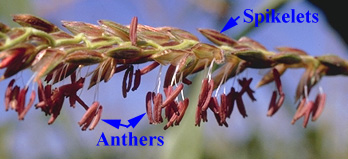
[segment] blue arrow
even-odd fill
[[[221,33],[237,25],[238,25],[236,21],[241,17],[237,16],[234,20],[232,16],[221,31],[220,33]]]
[[[103,121],[116,128],[119,129],[120,126],[126,127],[127,128],[131,126],[134,128],[135,128],[135,127],[140,121],[146,113],[142,114],[138,116],[128,120],[129,124],[128,125],[122,124],[121,123],[121,119],[102,119]]]

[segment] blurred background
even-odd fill
[[[67,102],[63,108],[61,114],[53,125],[47,126],[48,117],[45,117],[41,111],[32,109],[26,117],[25,121],[18,121],[14,111],[7,112],[0,108],[0,158],[161,158],[165,159],[176,158],[198,159],[233,158],[243,159],[252,158],[317,158],[346,158],[348,154],[348,113],[346,97],[348,93],[348,85],[344,84],[347,78],[339,76],[335,77],[324,77],[318,85],[312,89],[310,97],[313,101],[320,85],[328,95],[325,109],[318,121],[309,123],[306,129],[302,128],[302,119],[294,125],[290,125],[296,106],[294,99],[296,86],[304,70],[288,70],[281,78],[283,83],[286,99],[282,109],[271,118],[266,116],[267,109],[272,92],[276,87],[272,84],[256,89],[257,102],[252,103],[249,99],[245,98],[246,109],[249,116],[243,119],[237,111],[233,112],[231,119],[227,120],[229,124],[228,128],[218,126],[212,114],[208,112],[209,122],[198,127],[194,126],[195,97],[199,94],[200,82],[196,82],[185,90],[186,96],[190,97],[190,106],[180,126],[171,128],[166,131],[162,130],[164,125],[149,125],[147,118],[143,119],[135,129],[115,129],[101,121],[94,131],[82,132],[77,124],[84,112],[81,107],[69,108]],[[254,9],[254,12],[265,12],[265,9],[276,9],[281,13],[290,12],[290,8],[302,13],[319,13],[319,23],[313,23],[264,24],[257,28],[243,23],[224,33],[235,38],[242,36],[247,36],[263,44],[271,51],[280,46],[289,46],[304,50],[313,56],[333,53],[343,58],[348,59],[345,29],[343,19],[333,21],[343,16],[337,13],[340,9],[330,10],[331,3],[316,0],[314,6],[311,2],[300,0],[190,0],[185,1],[155,0],[130,0],[126,1],[116,0],[11,0],[0,0],[0,21],[13,26],[18,26],[11,22],[11,15],[21,13],[30,13],[44,18],[59,26],[61,20],[80,21],[96,24],[99,19],[111,20],[121,24],[129,24],[133,16],[137,16],[141,24],[153,26],[172,26],[186,30],[198,36],[201,41],[209,42],[195,30],[199,28],[208,28],[221,30],[230,17],[242,16],[244,9]],[[92,103],[95,98],[104,106],[103,119],[129,119],[145,112],[145,92],[154,90],[155,86],[154,78],[158,74],[158,69],[144,76],[141,87],[135,92],[129,93],[126,99],[122,98],[121,89],[122,74],[117,74],[107,83],[99,84],[99,91],[94,88],[88,91],[84,88],[80,97],[88,103]],[[96,147],[102,131],[107,136],[120,136],[131,131],[137,136],[164,136],[164,146],[112,147]],[[268,70],[257,70],[249,69],[240,75],[254,78],[252,88]],[[3,97],[8,81],[2,81],[0,85],[0,97]],[[23,77],[23,86],[31,74],[29,70],[17,76]],[[224,86],[229,89],[232,85],[231,80]],[[141,68],[146,65],[140,65],[135,68]],[[335,3],[337,7],[343,7]]]

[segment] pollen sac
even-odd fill
[[[87,50],[80,50],[71,53],[66,56],[64,60],[69,63],[71,63],[81,65],[85,65],[85,66],[94,64],[102,62],[104,59],[103,54],[98,52],[99,51]]]
[[[236,45],[237,43],[236,41],[223,34],[222,34],[215,30],[209,29],[198,29],[198,31],[202,34],[208,39],[215,44],[219,45],[223,45],[232,46]]]
[[[59,31],[58,27],[51,23],[46,20],[43,19],[32,15],[26,14],[17,14],[13,16],[13,21],[14,21],[22,26],[26,27],[30,27],[47,32],[48,33]]]
[[[140,53],[141,53],[141,49],[135,46],[117,46],[108,50],[106,54],[107,56],[112,57],[118,59],[131,59],[139,57]]]

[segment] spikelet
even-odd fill
[[[164,108],[168,122],[164,129],[179,124],[188,106],[189,99],[184,98],[185,85],[193,83],[186,77],[206,69],[206,76],[202,82],[202,88],[197,105],[195,125],[200,126],[200,121],[207,122],[208,109],[212,111],[216,118],[219,125],[228,126],[226,119],[230,118],[235,104],[243,118],[247,117],[246,109],[243,100],[242,95],[246,93],[252,101],[257,101],[250,86],[252,79],[242,78],[238,80],[242,90],[236,90],[233,86],[228,94],[223,93],[219,96],[212,96],[213,91],[229,80],[248,68],[268,68],[272,70],[259,82],[258,87],[275,81],[280,98],[277,102],[277,91],[273,92],[269,108],[268,116],[274,115],[278,110],[284,101],[285,96],[280,83],[280,77],[288,68],[305,68],[305,72],[299,81],[296,92],[296,100],[302,99],[293,122],[304,115],[305,119],[304,126],[307,126],[309,116],[312,112],[312,120],[315,121],[323,111],[326,96],[322,91],[314,102],[303,103],[312,89],[324,76],[343,75],[348,75],[348,61],[334,55],[326,55],[314,57],[299,49],[288,47],[277,48],[278,52],[269,51],[261,44],[247,37],[243,37],[237,40],[231,38],[212,29],[198,29],[199,32],[214,44],[209,44],[199,41],[195,35],[181,29],[170,27],[154,27],[138,24],[138,20],[135,16],[129,26],[122,25],[111,21],[103,20],[98,21],[99,25],[73,21],[62,21],[64,27],[72,33],[67,33],[48,21],[41,18],[26,14],[13,15],[13,20],[23,27],[11,28],[0,22],[0,68],[5,70],[0,80],[9,78],[28,68],[34,72],[33,81],[38,83],[38,91],[31,92],[29,104],[24,108],[27,86],[21,89],[11,81],[6,90],[5,109],[14,108],[19,114],[21,121],[33,103],[36,92],[40,102],[34,106],[52,117],[48,123],[52,124],[58,116],[62,107],[64,98],[69,98],[70,105],[74,108],[76,102],[87,110],[83,121],[79,123],[83,130],[94,129],[101,116],[102,108],[97,101],[90,108],[76,93],[83,87],[85,76],[76,81],[76,75],[78,68],[91,65],[98,64],[97,68],[91,72],[89,89],[101,81],[107,82],[117,73],[125,71],[122,86],[122,91],[125,99],[130,90],[134,91],[141,86],[141,77],[158,66],[169,66],[163,85],[165,96],[158,92],[149,92],[146,96],[146,108],[150,125],[163,122],[161,113]],[[60,82],[67,77],[71,77],[71,83],[54,88],[53,84]],[[134,65],[148,62],[154,62],[145,68],[134,70]],[[219,65],[220,69],[213,69],[213,65]],[[219,103],[217,97],[221,98]],[[44,79],[45,83],[40,82]]]

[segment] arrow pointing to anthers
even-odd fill
[[[234,20],[232,16],[221,31],[220,33],[221,33],[237,25],[238,25],[236,21],[241,17],[237,16]]]
[[[127,128],[131,126],[131,127],[135,128],[135,127],[140,121],[146,113],[142,114],[136,117],[132,118],[128,120],[129,124],[128,125],[122,124],[121,123],[121,119],[102,119],[103,121],[112,126],[118,129],[119,129],[120,126],[126,127]]]

